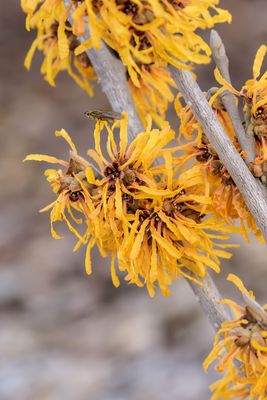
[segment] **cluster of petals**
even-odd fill
[[[171,88],[176,86],[166,67],[170,64],[180,68],[192,68],[193,64],[207,64],[210,60],[211,49],[199,35],[199,30],[211,29],[215,24],[232,21],[229,12],[218,7],[219,0],[87,0],[79,1],[71,0],[67,1],[59,0],[21,0],[22,9],[27,13],[26,25],[28,29],[32,28],[37,29],[38,33],[26,60],[26,67],[30,66],[31,58],[36,48],[44,52],[45,60],[42,69],[46,79],[52,84],[57,73],[61,70],[67,70],[79,85],[91,93],[90,81],[93,77],[93,72],[90,63],[86,58],[86,50],[92,47],[100,49],[102,39],[118,56],[127,69],[127,74],[130,88],[141,118],[145,121],[145,115],[149,112],[159,125],[163,120],[169,103],[174,100]],[[90,32],[90,39],[82,39]],[[74,62],[76,73],[72,68]]]
[[[267,45],[261,45],[256,54],[252,71],[252,79],[247,80],[245,84],[240,91],[238,91],[222,78],[216,70],[216,76],[219,83],[221,83],[222,87],[219,91],[226,89],[233,93],[237,98],[242,98],[244,102],[244,118],[246,125],[246,130],[248,134],[253,135],[255,139],[256,155],[255,161],[251,163],[250,168],[255,177],[259,178],[263,184],[267,186],[267,71],[261,73],[262,66],[267,50]]]
[[[198,168],[192,167],[176,176],[172,149],[165,146],[175,137],[167,122],[161,129],[151,129],[151,118],[144,132],[139,133],[133,142],[127,145],[127,115],[123,113],[121,120],[116,120],[111,127],[107,121],[97,121],[94,132],[95,148],[87,151],[91,162],[78,155],[75,145],[65,130],[56,131],[56,135],[65,138],[70,146],[70,159],[66,161],[49,156],[34,154],[27,156],[26,160],[34,160],[60,164],[64,169],[47,169],[45,174],[58,198],[43,210],[50,210],[51,232],[56,239],[60,238],[54,227],[55,222],[63,220],[67,223],[68,227],[78,238],[76,250],[83,244],[87,246],[85,263],[88,274],[92,272],[90,250],[96,244],[103,256],[111,256],[111,272],[113,283],[119,285],[119,275],[123,275],[126,280],[139,286],[146,286],[150,295],[154,295],[155,287],[159,287],[164,295],[169,295],[169,286],[174,279],[182,275],[190,277],[189,271],[200,277],[205,277],[207,267],[219,272],[219,257],[228,258],[232,255],[223,249],[231,246],[217,241],[229,239],[227,234],[232,231],[219,216],[206,216],[206,210],[212,201],[203,189],[205,184],[202,172]],[[92,167],[91,161],[96,164],[97,168]],[[100,146],[106,141],[105,149]],[[159,156],[164,161],[158,162]],[[79,223],[84,230],[82,234]]]
[[[28,30],[33,29],[37,30],[37,37],[33,42],[26,56],[24,64],[27,69],[30,69],[33,57],[37,49],[43,53],[44,57],[41,67],[41,73],[49,84],[54,87],[57,75],[62,71],[66,71],[81,88],[87,91],[90,96],[94,93],[91,85],[91,81],[96,79],[94,71],[86,52],[80,52],[77,56],[74,51],[80,46],[81,42],[73,30],[67,18],[70,10],[65,8],[64,1],[58,0],[47,0],[41,1],[21,0],[21,4],[22,8],[27,15],[26,22],[26,27]]]
[[[177,160],[177,165],[187,165],[193,161],[195,167],[202,171],[205,181],[205,193],[212,198],[212,204],[208,207],[208,211],[216,215],[220,215],[227,223],[231,224],[240,223],[243,235],[248,241],[248,232],[251,231],[257,236],[260,241],[264,241],[253,217],[249,211],[239,190],[235,184],[227,170],[220,160],[218,154],[209,142],[201,126],[196,119],[188,106],[184,107],[178,95],[175,101],[176,110],[181,122],[179,140],[182,144],[186,138],[187,143],[180,146],[183,153]],[[217,92],[209,100],[214,112],[231,140],[241,155],[243,154],[235,134],[230,117],[225,109]]]
[[[248,132],[254,135],[256,143],[257,156],[253,165],[252,166],[252,171],[256,177],[260,178],[265,185],[267,185],[267,71],[261,75],[261,69],[264,58],[267,51],[267,46],[262,45],[259,49],[256,55],[253,68],[253,79],[247,81],[241,92],[244,97],[245,103],[244,111],[248,127]]]
[[[245,305],[241,306],[232,300],[223,300],[222,303],[227,304],[234,316],[234,319],[224,322],[218,332],[216,336],[213,349],[205,360],[203,365],[205,370],[216,360],[216,371],[225,375],[209,387],[213,393],[212,400],[222,399],[259,400],[266,400],[267,394],[267,305],[261,307],[255,300],[253,293],[245,288],[242,282],[237,276],[230,274],[227,279],[234,283],[241,291]]]

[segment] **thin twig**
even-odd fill
[[[213,57],[216,64],[221,74],[224,78],[225,80],[231,84],[231,79],[229,69],[229,60],[226,54],[226,52],[225,47],[221,38],[216,30],[211,30],[210,39],[210,45],[212,52]]]
[[[211,276],[207,272],[205,278],[201,279],[198,277],[197,279],[203,283],[203,286],[200,285],[191,280],[188,281],[196,297],[196,298],[207,317],[210,323],[213,327],[216,332],[220,328],[222,323],[226,321],[230,318],[226,312],[224,305],[219,303],[222,299],[220,294]],[[187,270],[188,274],[195,278],[194,274]]]
[[[173,78],[186,101],[190,106],[193,113],[201,125],[210,142],[218,154],[220,159],[227,169],[242,195],[248,208],[253,216],[267,243],[267,198],[261,187],[256,181],[252,175],[215,115],[207,101],[204,94],[201,90],[189,71],[181,70],[170,67]]]
[[[256,154],[255,151],[255,141],[253,136],[247,134],[243,126],[236,103],[234,95],[228,91],[224,91],[221,95],[222,101],[229,115],[232,122],[233,126],[235,132],[239,143],[242,149],[246,152],[247,156],[245,160],[247,163],[254,162]],[[221,38],[218,33],[213,29],[210,36],[210,46],[212,50],[213,58],[221,74],[225,80],[231,84],[231,79],[229,69],[229,62],[224,45]]]

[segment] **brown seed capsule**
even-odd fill
[[[203,163],[207,162],[211,157],[211,156],[207,149],[201,149],[199,153],[197,154],[196,159],[198,162]]]
[[[125,13],[127,15],[131,15],[133,16],[137,14],[138,12],[138,5],[135,3],[129,0],[126,0],[122,6],[121,11]]]
[[[251,172],[254,176],[258,178],[262,176],[263,174],[262,165],[253,163],[252,161],[249,165],[249,168]]]
[[[235,344],[240,347],[242,347],[246,345],[250,342],[251,338],[251,334],[250,331],[244,328],[239,328],[238,334],[236,339],[235,340]]]
[[[211,164],[211,173],[214,175],[216,175],[220,173],[222,168],[222,164],[220,160],[212,160],[210,166]]]
[[[77,191],[75,192],[71,192],[69,195],[70,200],[73,202],[77,202],[83,195],[81,191]]]
[[[154,15],[153,11],[148,9],[144,9],[141,13],[137,13],[133,18],[133,22],[136,24],[141,25],[152,22],[154,19]]]
[[[185,8],[185,1],[181,2],[183,1],[173,0],[168,0],[171,5],[177,10],[180,10]]]
[[[129,169],[124,170],[123,173],[123,181],[124,181],[126,185],[130,185],[134,183],[136,179],[135,172],[128,168]]]
[[[262,115],[264,112],[264,107],[260,106],[262,107],[258,107],[257,111],[256,109],[255,117],[257,118],[261,116],[262,116]]]

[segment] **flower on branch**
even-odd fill
[[[232,92],[237,98],[240,97],[244,100],[244,117],[246,124],[247,133],[254,136],[256,145],[256,157],[254,161],[250,166],[250,169],[254,176],[261,179],[262,183],[267,184],[267,70],[261,75],[262,66],[267,50],[267,46],[263,45],[258,49],[253,66],[253,75],[252,79],[247,80],[245,84],[239,92],[223,79],[217,70],[215,71],[215,75],[219,83],[222,83],[222,89],[226,89]]]
[[[46,80],[51,86],[55,87],[55,80],[59,72],[66,71],[82,89],[86,90],[89,95],[93,95],[93,91],[89,81],[96,79],[93,68],[86,52],[82,52],[78,55],[75,55],[75,50],[81,43],[77,36],[73,32],[71,24],[66,20],[68,13],[64,6],[64,2],[60,1],[45,1],[36,11],[38,1],[36,1],[36,6],[31,8],[27,7],[28,4],[34,2],[22,1],[22,7],[28,14],[26,25],[28,29],[32,28],[37,30],[37,37],[33,42],[28,52],[24,63],[26,68],[30,69],[34,54],[37,49],[44,53],[44,59],[41,68],[41,72]]]
[[[89,80],[93,78],[92,68],[89,61],[86,57],[85,51],[92,47],[100,49],[102,40],[112,49],[126,67],[129,86],[141,118],[144,123],[146,114],[150,112],[156,123],[161,124],[164,120],[168,105],[174,98],[171,88],[176,86],[169,73],[167,68],[169,64],[182,68],[192,69],[194,64],[207,64],[210,60],[211,51],[209,47],[197,31],[212,28],[216,23],[231,22],[231,15],[225,10],[218,7],[219,0],[88,0],[80,1],[70,0],[67,6],[63,0],[37,0],[33,1],[21,0],[22,9],[27,13],[26,25],[28,29],[32,28],[37,29],[38,35],[27,57],[26,66],[29,67],[32,54],[36,48],[44,52],[45,60],[42,70],[50,84],[54,84],[54,78],[59,71],[64,69],[76,80],[78,84],[91,94]],[[82,40],[82,36],[88,35],[88,27],[92,36],[87,40]],[[72,59],[78,74],[71,68]]]
[[[261,307],[255,300],[253,293],[245,288],[242,282],[237,276],[230,274],[227,279],[235,284],[241,291],[245,305],[241,306],[232,300],[224,300],[223,303],[228,305],[234,315],[234,319],[223,323],[215,338],[213,349],[204,362],[204,369],[207,370],[212,363],[217,360],[216,371],[225,374],[223,378],[212,384],[210,388],[213,393],[212,400],[219,399],[239,399],[244,400],[248,398],[255,400],[265,400],[267,393],[267,305]]]
[[[256,55],[253,68],[253,80],[248,80],[242,90],[245,100],[245,105],[244,110],[247,122],[248,122],[248,132],[254,135],[256,142],[257,156],[251,169],[255,176],[260,178],[263,183],[267,186],[267,70],[260,78],[261,69],[264,58],[267,51],[267,46],[262,45],[259,49]]]
[[[183,107],[178,95],[175,102],[177,114],[181,122],[180,126],[179,141],[186,138],[189,142],[181,147],[183,154],[179,159],[182,164],[186,164],[190,161],[194,160],[194,165],[201,170],[205,178],[205,193],[209,195],[212,200],[212,205],[208,208],[209,212],[219,215],[230,225],[240,221],[243,235],[248,241],[247,228],[257,236],[260,241],[263,241],[262,235],[256,224],[254,219],[248,209],[240,192],[215,150],[209,142],[201,126],[196,119],[188,106]],[[231,140],[241,155],[243,155],[242,151],[236,137],[231,120],[219,96],[222,89],[214,94],[209,100],[214,112]]]
[[[111,256],[111,271],[113,283],[118,287],[119,283],[116,268],[123,273],[126,280],[139,286],[146,286],[150,295],[154,295],[156,284],[165,296],[169,294],[168,287],[174,279],[182,275],[190,278],[187,270],[193,272],[200,277],[205,277],[207,266],[219,272],[219,257],[228,258],[232,255],[223,249],[234,245],[220,244],[218,240],[228,240],[227,233],[232,231],[219,216],[206,216],[205,210],[212,200],[204,190],[205,180],[201,171],[194,166],[176,176],[173,150],[165,146],[175,137],[167,122],[161,129],[151,129],[152,120],[148,118],[146,130],[138,134],[130,145],[127,141],[127,115],[123,113],[120,120],[116,120],[111,127],[107,121],[97,121],[94,132],[95,149],[89,149],[87,155],[98,165],[98,173],[89,161],[78,155],[75,145],[65,130],[56,131],[56,136],[61,136],[69,143],[71,150],[68,162],[54,157],[34,154],[27,156],[26,160],[44,161],[61,165],[65,169],[49,169],[44,172],[58,198],[41,211],[50,210],[51,230],[53,237],[60,238],[54,227],[55,222],[64,220],[69,229],[79,238],[75,250],[82,244],[87,245],[85,265],[88,273],[92,272],[90,252],[95,243],[103,256]],[[101,145],[104,134],[106,139],[105,150]],[[160,156],[163,162],[155,163]],[[82,234],[78,226],[82,224],[83,230]],[[115,133],[119,128],[119,136]],[[76,216],[77,211],[82,218]]]

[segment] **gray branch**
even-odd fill
[[[136,110],[130,93],[126,76],[126,70],[120,61],[112,54],[103,42],[101,49],[97,50],[92,48],[87,51],[87,53],[97,75],[103,91],[106,95],[113,110],[121,112],[125,110],[128,114],[128,127],[129,137],[132,141],[135,138],[136,134],[140,132],[144,129]]]
[[[246,162],[249,163],[254,161],[256,156],[255,149],[255,141],[252,135],[247,134],[242,124],[237,106],[236,107],[235,96],[228,91],[224,91],[221,96],[222,101],[229,115],[232,122],[233,126],[235,132],[239,143],[242,149],[247,153]],[[212,50],[213,58],[221,74],[225,80],[231,84],[231,80],[229,70],[229,62],[224,45],[221,38],[218,33],[212,29],[210,37],[210,46]]]
[[[231,79],[229,69],[229,60],[226,53],[225,47],[220,36],[219,35],[216,30],[212,30],[210,36],[210,45],[212,52],[213,57],[216,64],[221,74],[227,82],[231,83]]]
[[[203,283],[203,287],[193,281],[187,280],[193,291],[201,307],[215,331],[219,331],[217,330],[220,329],[222,323],[226,321],[230,318],[225,309],[224,305],[219,303],[222,299],[222,298],[212,278],[208,272],[204,279],[196,278]],[[188,274],[195,278],[195,275],[187,270]]]
[[[190,106],[193,113],[201,125],[210,142],[217,152],[220,159],[227,169],[242,195],[248,208],[253,216],[266,241],[267,241],[267,199],[266,195],[260,186],[256,181],[252,175],[218,120],[207,101],[204,94],[201,90],[189,71],[180,70],[170,67],[173,78],[186,101]]]

